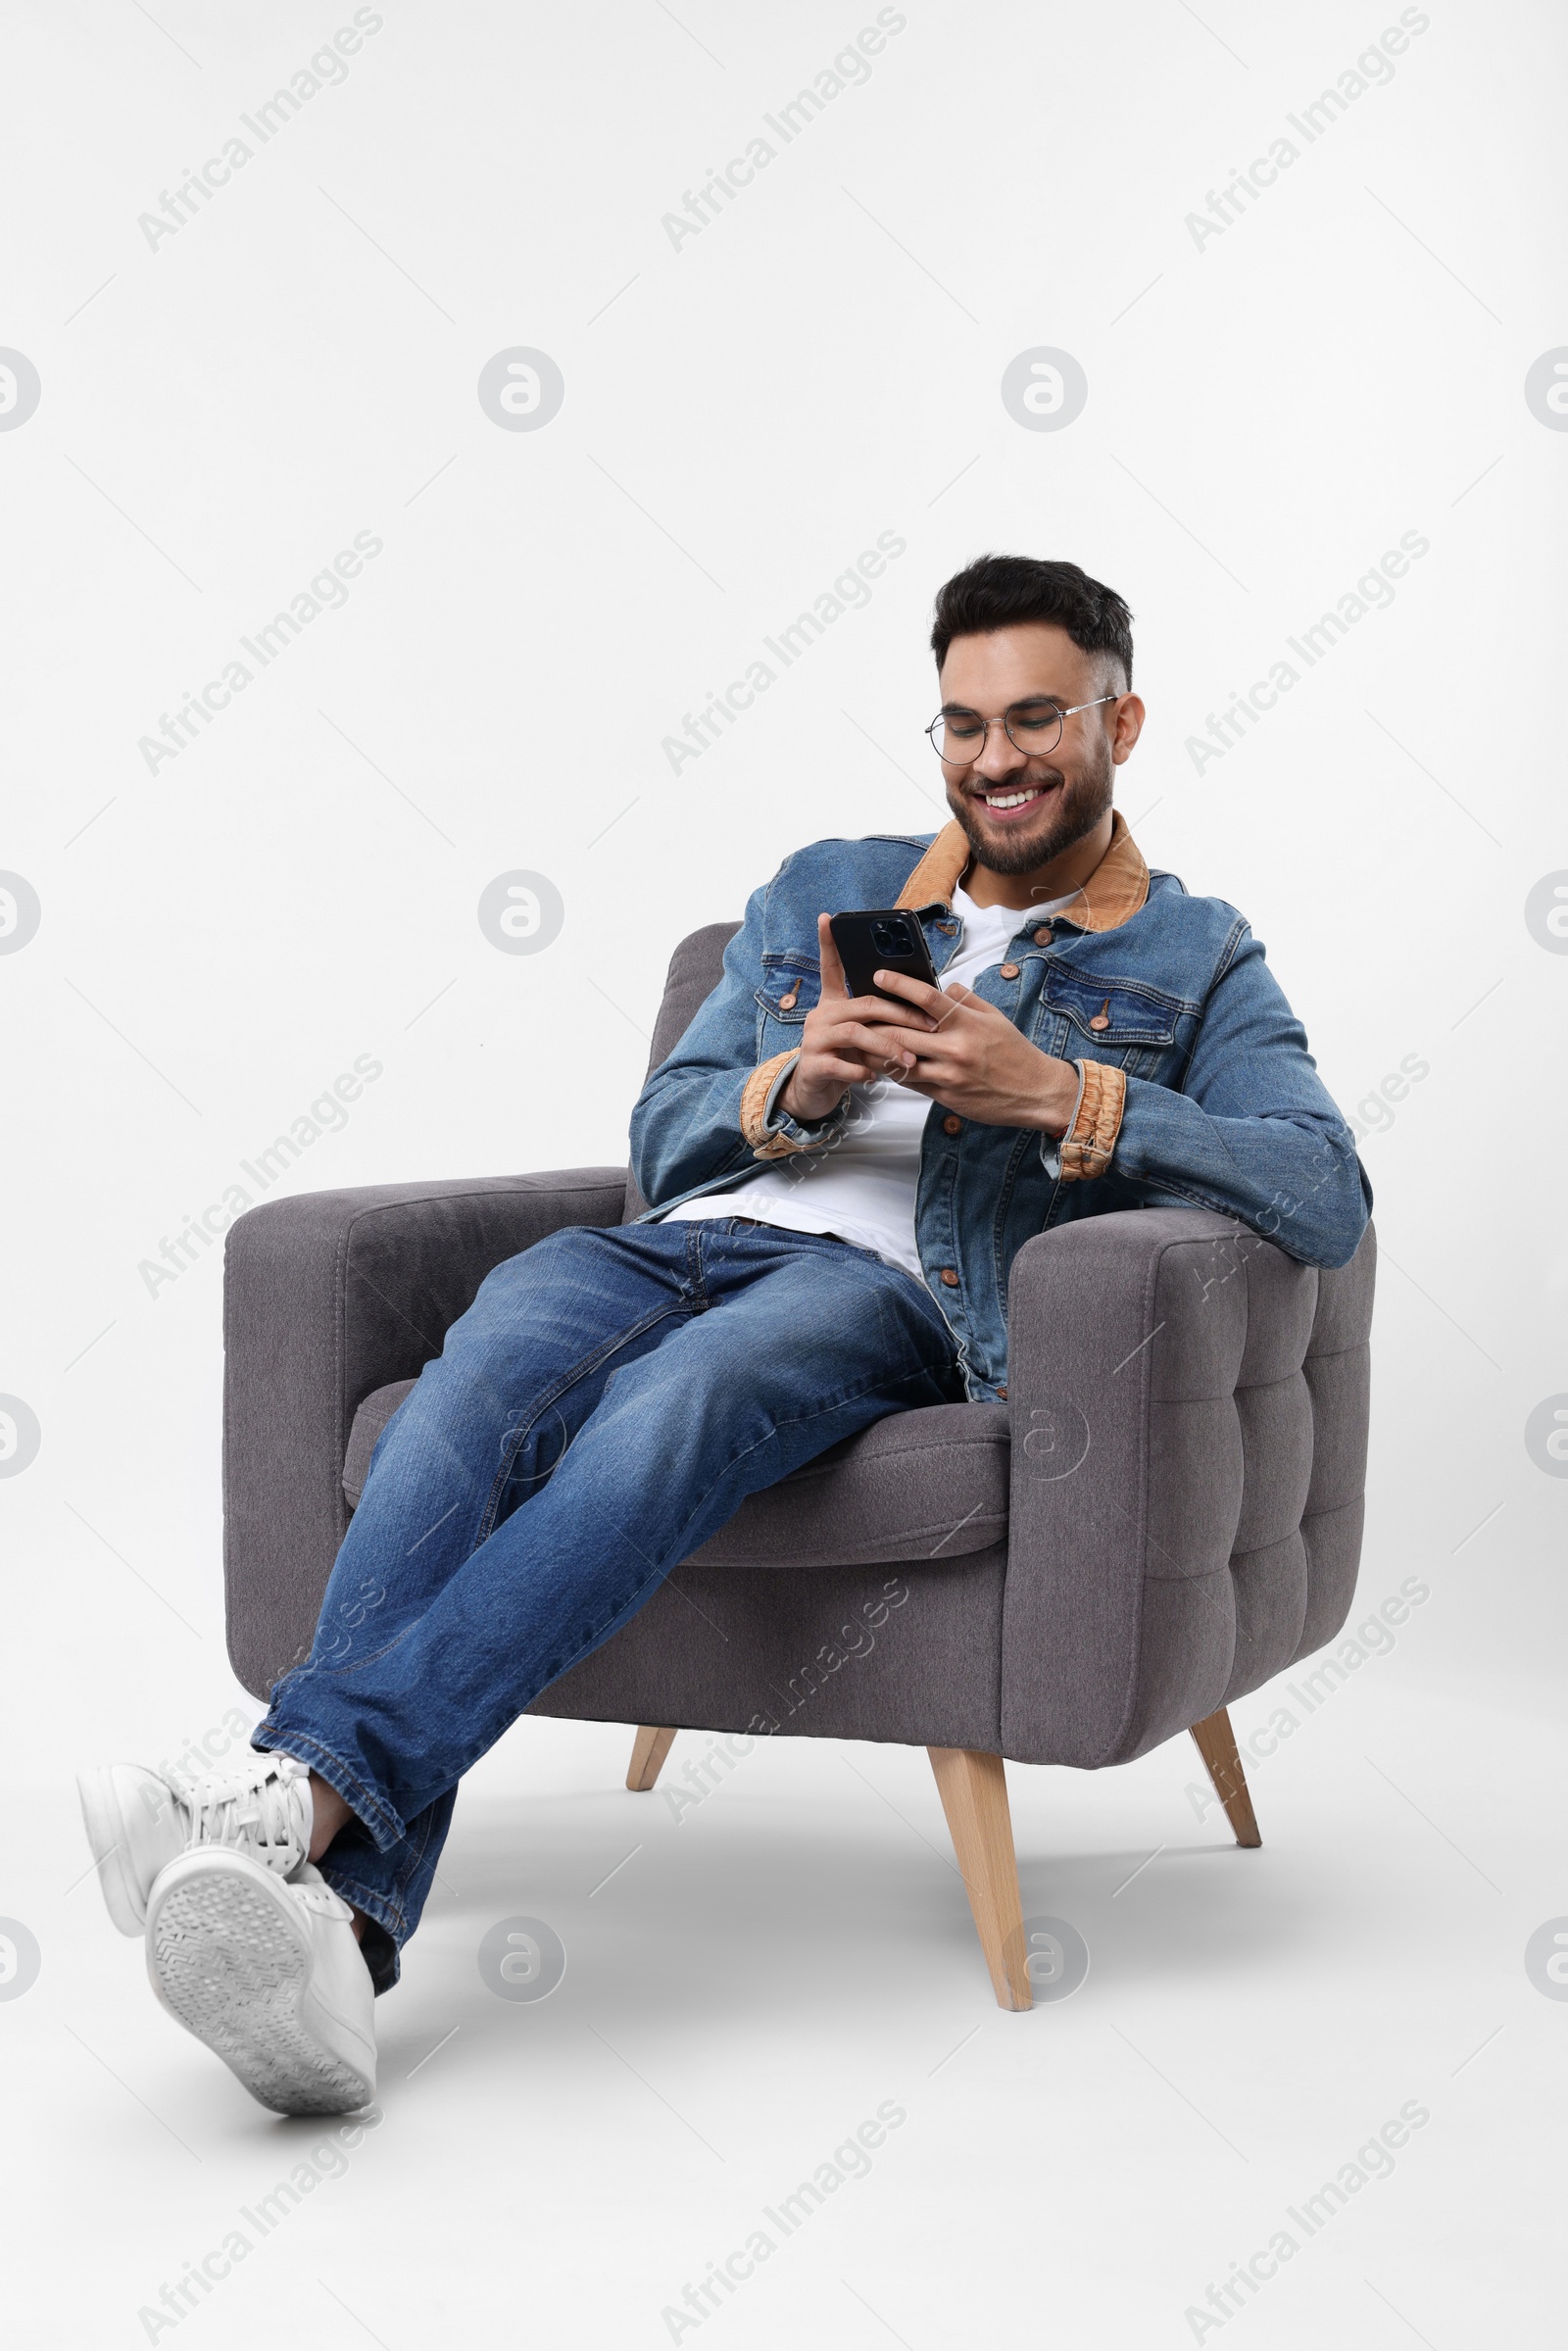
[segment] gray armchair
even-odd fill
[[[1008,1401],[948,1405],[894,1414],[747,1502],[615,1637],[545,1690],[531,1712],[638,1725],[628,1787],[652,1788],[676,1729],[882,1740],[927,1746],[999,2004],[1031,2004],[1003,1758],[1095,1769],[1127,1761],[1190,1728],[1241,1845],[1260,1842],[1226,1707],[1333,1639],[1351,1607],[1362,1525],[1375,1244],[1371,1231],[1348,1267],[1320,1274],[1219,1214],[1149,1208],[1082,1220],[1025,1244],[1010,1275]],[[226,1240],[223,1477],[228,1651],[243,1686],[260,1695],[309,1648],[326,1581],[381,1429],[492,1267],[564,1224],[617,1223],[646,1205],[622,1167],[309,1194],[263,1204],[238,1220]],[[674,954],[649,1064],[662,1060],[718,976],[729,924],[692,934]]]

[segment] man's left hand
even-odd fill
[[[1046,1054],[1025,1038],[1007,1016],[958,982],[946,991],[903,975],[882,970],[874,975],[876,985],[936,1021],[936,1032],[891,1026],[882,1030],[890,1054],[901,1053],[906,1066],[890,1072],[897,1083],[979,1123],[1062,1135],[1071,1120],[1078,1092],[1078,1073],[1070,1063]]]

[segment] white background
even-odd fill
[[[39,894],[38,935],[0,963],[9,1241],[0,1385],[38,1416],[38,1458],[0,1488],[10,1656],[2,1737],[27,1833],[7,1839],[0,1908],[38,1936],[43,1974],[0,2018],[15,2092],[34,2101],[13,2213],[31,2211],[51,2130],[78,2183],[63,2242],[19,2282],[27,2344],[149,2340],[136,2313],[295,2158],[292,2140],[159,2015],[87,1883],[69,1777],[79,1759],[167,1752],[239,1701],[221,1644],[219,1250],[150,1294],[140,1267],[362,1053],[384,1072],[285,1181],[290,1189],[619,1160],[669,952],[811,837],[937,824],[928,608],[941,580],[985,548],[1072,558],[1129,597],[1150,724],[1119,794],[1146,856],[1249,914],[1348,1113],[1410,1055],[1431,1067],[1364,1144],[1382,1244],[1364,1596],[1425,1578],[1432,1597],[1294,1752],[1256,1774],[1265,1855],[1225,1858],[1175,1746],[1120,1775],[1012,1774],[1026,1906],[1076,1919],[1096,1963],[1074,2002],[1016,2021],[991,2011],[920,1755],[774,1749],[695,1822],[647,1799],[613,1925],[585,1892],[626,1847],[620,1731],[523,1723],[478,1775],[405,1988],[382,2007],[388,2126],[178,2330],[235,2344],[429,2343],[437,2327],[615,2345],[672,2339],[659,2313],[882,2097],[909,2106],[900,2149],[700,2330],[743,2342],[1193,2341],[1187,2309],[1405,2098],[1431,2105],[1425,2137],[1240,2318],[1252,2339],[1546,2343],[1544,2254],[1568,2013],[1526,1980],[1525,1937],[1568,1905],[1560,1853],[1563,1486],[1526,1453],[1526,1416],[1565,1388],[1560,1056],[1567,964],[1527,930],[1526,894],[1568,861],[1557,717],[1565,439],[1527,408],[1525,371],[1568,335],[1560,291],[1563,19],[1547,6],[1433,6],[1393,71],[1309,146],[1287,123],[1398,18],[1368,6],[928,4],[716,220],[675,248],[661,220],[874,19],[844,4],[403,5],[196,217],[150,249],[142,216],[351,19],[347,7],[10,4],[0,125],[9,252],[0,337],[40,371],[38,412],[0,440],[5,793],[0,860]],[[662,743],[887,530],[907,552],[717,743],[673,775]],[[362,531],[384,542],[347,595],[155,774],[137,746]],[[1239,746],[1198,770],[1187,743],[1408,531],[1431,550]],[[577,1962],[547,2011],[489,2001],[471,1949],[509,1909],[556,1917]],[[548,953],[499,955],[475,919],[484,885],[514,867],[550,876],[566,915]],[[541,431],[498,430],[475,396],[484,362],[517,344],[557,360],[565,403]],[[1007,362],[1040,344],[1076,356],[1090,398],[1064,431],[1022,430],[998,394]],[[1302,152],[1248,213],[1200,246],[1186,218],[1281,134]],[[466,2030],[403,2088],[461,2007]]]

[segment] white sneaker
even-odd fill
[[[183,1852],[157,1878],[146,1906],[147,1962],[156,1995],[177,2021],[216,2052],[259,2102],[284,2115],[348,2113],[370,2103],[375,2088],[374,1989],[352,1926],[352,1911],[308,1863],[289,1882],[234,1846],[201,1845]]]
[[[93,1768],[78,1775],[77,1784],[88,1841],[98,1867],[99,1880],[113,1923],[123,1935],[136,1935],[143,1932],[147,1895],[157,1875],[183,1850],[188,1838],[188,1819],[172,1786],[159,1774],[136,1765],[117,1764]]]
[[[252,1750],[246,1763],[233,1772],[175,1782],[137,1765],[100,1766],[77,1777],[84,1822],[112,1921],[126,1935],[142,1934],[150,1891],[158,1874],[190,1845],[232,1847],[246,1852],[283,1877],[305,1862],[312,1833],[314,1808],[306,1766],[290,1756]]]

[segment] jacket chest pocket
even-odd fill
[[[759,1059],[800,1047],[806,1015],[816,1005],[821,991],[818,960],[801,954],[763,953],[761,985],[754,992],[759,1010]]]
[[[1049,971],[1042,991],[1040,1028],[1055,1030],[1052,1050],[1067,1059],[1093,1058],[1120,1065],[1132,1075],[1153,1076],[1176,1047],[1178,1022],[1187,1007],[1178,1000],[1139,983],[1099,979],[1063,968]]]

